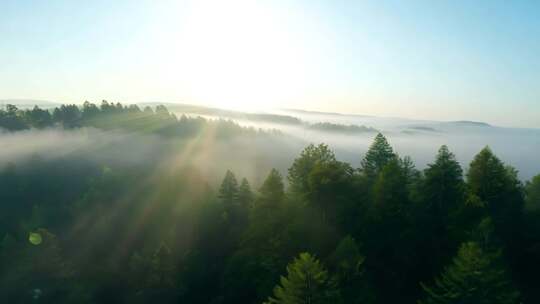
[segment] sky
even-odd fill
[[[179,102],[253,111],[287,108],[433,120],[467,120],[482,121],[502,126],[540,128],[540,1],[502,1],[496,0],[456,1],[329,1],[308,0],[148,1],[125,0],[107,1],[45,1],[1,0],[0,8],[0,99],[33,99],[75,103],[106,100],[125,103],[146,102]]]

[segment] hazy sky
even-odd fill
[[[104,99],[129,103],[147,101],[180,102],[256,110],[282,107],[390,116],[445,120],[478,120],[506,126],[540,127],[540,1],[379,1],[292,1],[162,1],[43,1],[1,0],[0,9],[0,98],[27,98],[66,102],[98,101]]]

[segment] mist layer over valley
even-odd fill
[[[269,172],[271,168],[277,168],[284,173],[296,155],[307,144],[287,135],[276,133],[261,133],[257,135],[236,135],[221,139],[213,130],[206,130],[190,138],[177,138],[151,134],[142,134],[120,130],[105,130],[92,127],[86,127],[74,129],[65,129],[58,126],[39,130],[33,129],[14,132],[0,132],[0,142],[3,146],[0,150],[0,168],[4,168],[10,164],[23,164],[38,159],[46,161],[57,161],[65,159],[76,159],[81,162],[113,168],[145,167],[178,169],[187,168],[196,171],[213,185],[217,185],[226,170],[231,169],[257,184],[261,183],[265,172]]]
[[[540,163],[536,151],[540,151],[540,129],[508,128],[493,126],[486,123],[465,121],[446,122],[318,112],[295,110],[280,110],[264,113],[243,112],[191,105],[166,104],[169,110],[178,117],[186,116],[194,119],[201,118],[211,121],[229,121],[243,127],[266,132],[264,136],[242,136],[238,134],[229,138],[218,138],[209,132],[202,138],[176,140],[156,135],[142,135],[138,132],[127,132],[120,130],[106,131],[92,127],[75,130],[67,130],[56,128],[26,130],[18,133],[0,133],[0,139],[4,147],[0,153],[0,162],[21,161],[31,156],[53,157],[62,155],[79,153],[86,158],[102,161],[137,164],[142,161],[160,162],[171,164],[171,158],[182,154],[181,165],[196,167],[217,183],[215,176],[231,169],[257,182],[261,182],[262,177],[255,173],[275,168],[284,174],[295,156],[308,144],[327,143],[335,152],[339,159],[357,166],[377,133],[382,132],[389,140],[400,155],[411,157],[418,168],[422,169],[433,160],[433,156],[441,145],[448,145],[462,165],[466,166],[477,152],[487,145],[510,165],[518,169],[520,179],[527,180],[540,171]],[[21,108],[32,108],[29,101],[18,101]],[[55,105],[54,103],[42,101],[40,106]],[[159,104],[140,104],[154,107]]]
[[[540,129],[510,128],[500,127],[481,122],[465,121],[431,121],[361,115],[353,115],[295,110],[280,110],[264,113],[249,113],[197,106],[168,104],[171,111],[178,115],[201,116],[210,119],[229,119],[243,126],[266,130],[278,130],[291,137],[301,145],[308,143],[327,143],[341,160],[358,165],[377,132],[382,132],[390,141],[400,155],[411,156],[418,168],[422,169],[433,160],[433,156],[441,145],[449,145],[462,165],[466,166],[481,149],[488,146],[510,165],[518,169],[520,178],[527,180],[540,171],[540,161],[536,151],[540,151]]]

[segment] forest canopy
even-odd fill
[[[74,104],[68,105],[62,105],[51,110],[42,109],[37,106],[31,109],[18,109],[16,105],[7,104],[4,109],[0,111],[0,129],[11,131],[25,130],[31,128],[40,129],[58,126],[68,129],[87,127],[93,127],[106,130],[119,129],[141,133],[150,133],[164,136],[187,137],[192,137],[207,129],[215,130],[218,137],[229,137],[239,135],[245,136],[254,134],[262,131],[251,128],[243,128],[230,120],[208,120],[201,117],[190,117],[183,115],[179,118],[168,110],[165,105],[158,105],[154,108],[147,106],[142,109],[134,104],[125,106],[120,103],[110,103],[104,100],[100,106],[87,101],[80,106]],[[271,133],[279,133],[276,129]]]
[[[525,183],[518,180],[516,170],[506,164],[488,147],[481,150],[467,167],[462,167],[449,147],[443,145],[425,170],[418,170],[410,157],[400,155],[383,134],[379,132],[365,155],[358,154],[358,163],[341,162],[326,144],[310,144],[290,163],[287,172],[273,169],[258,172],[266,178],[256,181],[231,170],[223,170],[218,177],[221,181],[217,187],[196,167],[165,165],[157,160],[126,165],[114,161],[102,162],[71,154],[52,159],[36,156],[23,163],[2,163],[0,167],[0,303],[11,303],[260,303],[539,303],[540,297],[536,277],[540,270],[540,175]],[[279,134],[242,127],[230,121],[176,116],[163,106],[141,108],[103,102],[99,107],[88,102],[81,106],[63,105],[50,111],[38,108],[22,110],[10,105],[0,112],[0,127],[11,132],[46,128],[118,130],[170,138],[197,138],[203,132],[211,132],[220,138],[263,137]]]

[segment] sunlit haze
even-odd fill
[[[536,1],[509,2],[501,1],[339,1],[22,1],[8,0],[1,3],[0,34],[0,99],[34,99],[74,103],[107,100],[125,102],[175,102],[254,111],[286,108],[436,120],[475,120],[503,126],[540,128],[540,38],[540,3]]]
[[[188,0],[182,1],[160,0],[0,0],[0,303],[103,304],[207,304],[343,304],[529,304],[540,303],[540,79],[540,0],[409,0]]]

